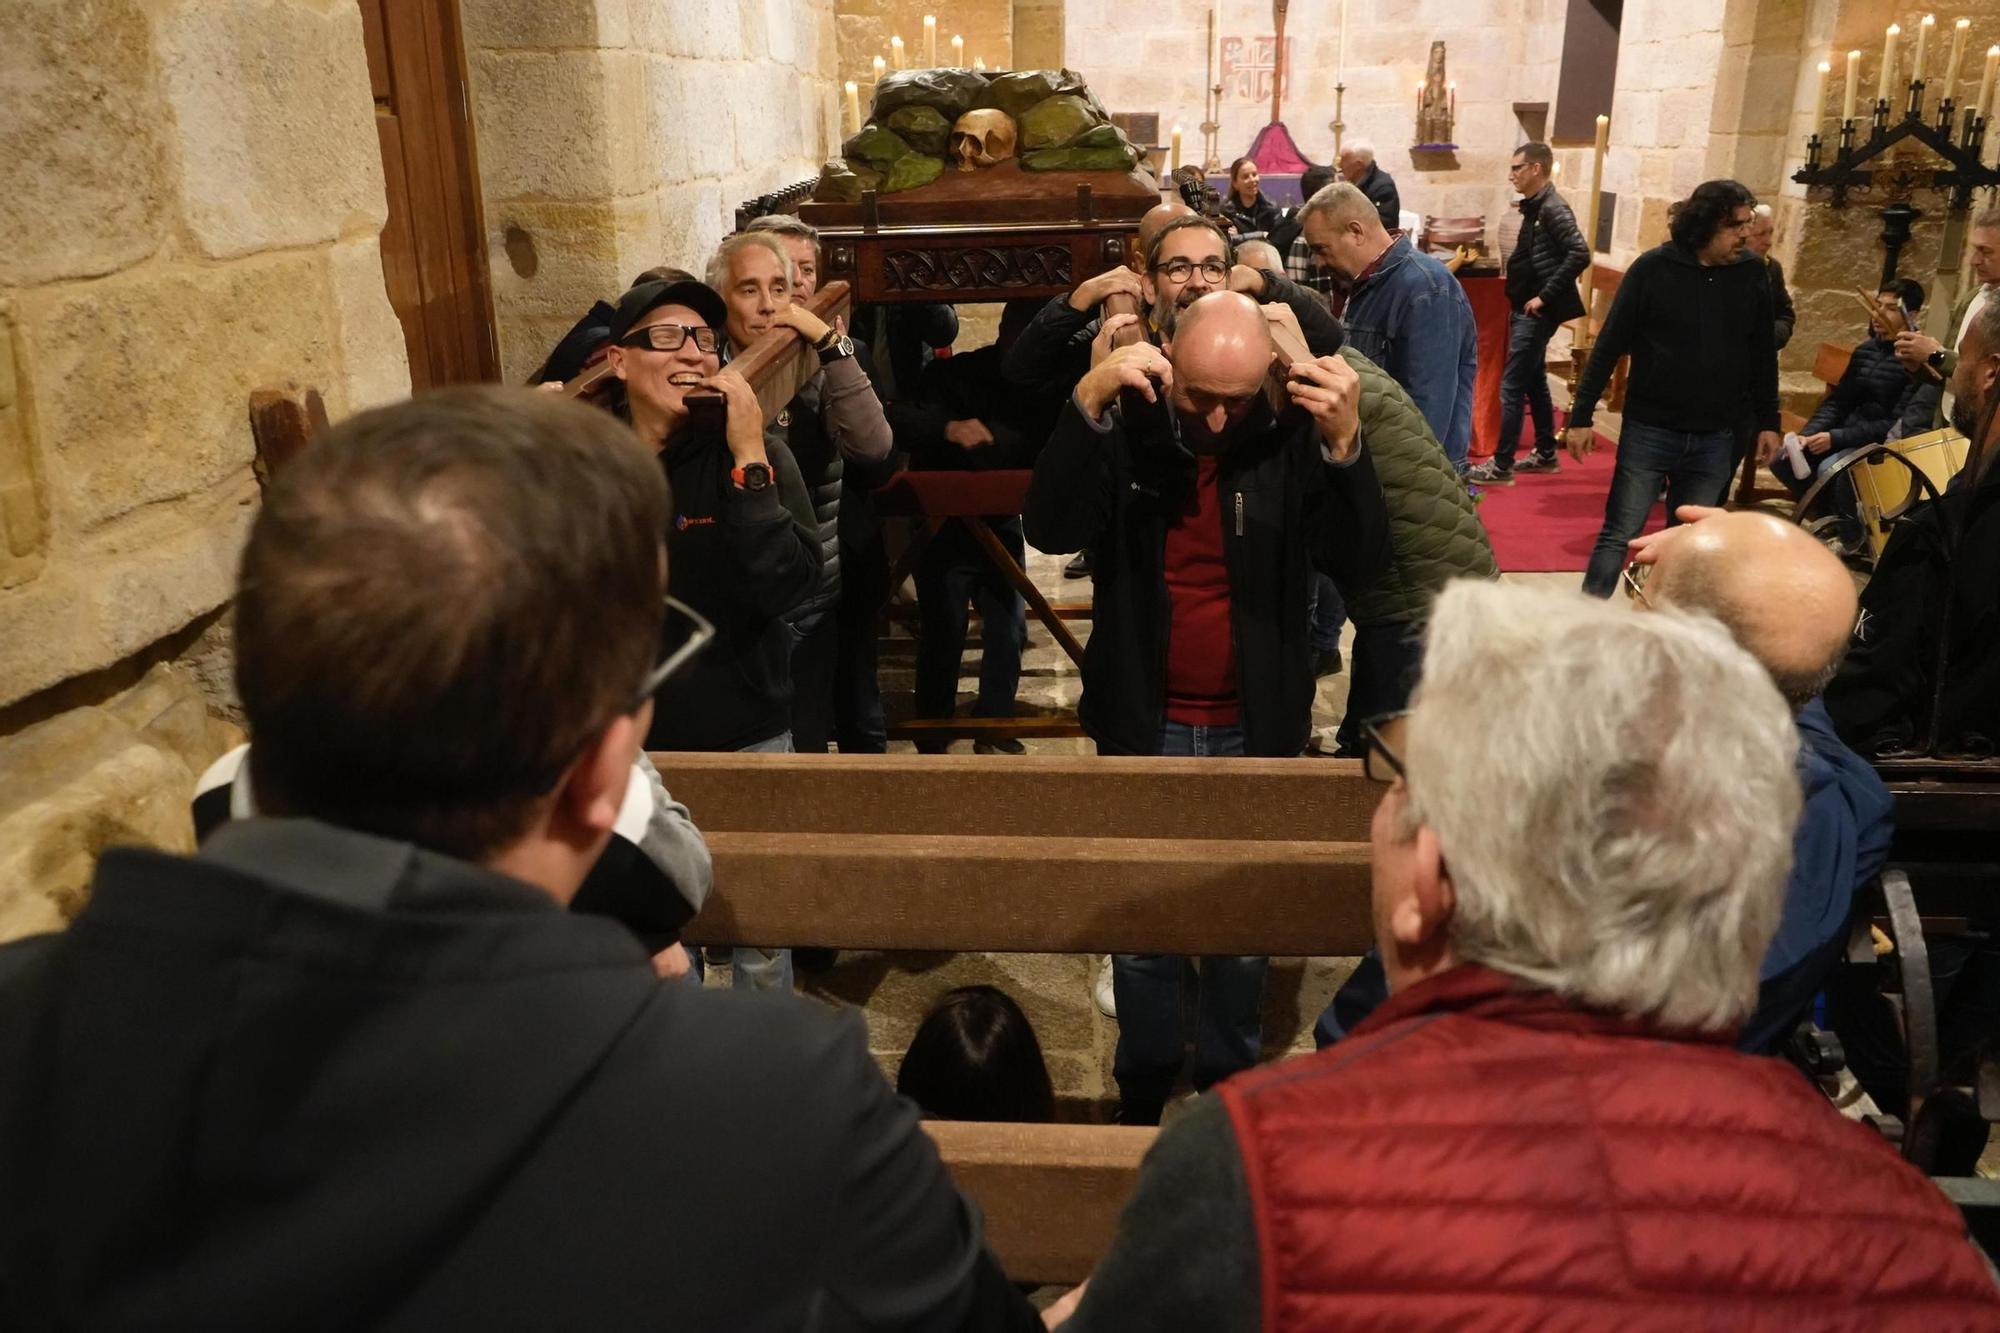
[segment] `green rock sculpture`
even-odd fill
[[[895,71],[886,75],[877,87],[872,106],[873,118],[883,122],[896,110],[915,105],[928,106],[940,113],[947,122],[952,122],[974,106],[987,87],[988,75],[970,70],[931,69]]]
[[[858,203],[864,190],[879,189],[883,178],[881,173],[861,163],[834,160],[825,164],[814,192],[814,200],[821,202]]]
[[[1082,76],[1068,70],[1036,70],[1015,72],[992,76],[975,106],[997,108],[1018,120],[1034,105],[1052,96],[1067,94],[1089,97]]]
[[[1139,158],[1136,149],[1128,144],[1122,147],[1060,147],[1044,149],[1024,155],[1020,160],[1021,168],[1030,171],[1128,171],[1137,165]]]
[[[894,163],[880,187],[883,194],[892,194],[928,185],[941,175],[945,164],[941,158],[909,153]]]
[[[1081,97],[1071,94],[1062,94],[1047,98],[1030,108],[1019,117],[1021,151],[1025,153],[1066,145],[1100,122]]]
[[[862,161],[879,170],[885,171],[911,151],[910,145],[895,133],[880,125],[871,124],[863,128],[842,145],[841,156],[847,159]]]
[[[947,150],[952,123],[933,107],[921,105],[913,105],[898,109],[887,116],[886,126],[917,152],[942,158]]]

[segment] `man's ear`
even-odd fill
[[[592,742],[572,767],[558,795],[551,823],[568,834],[571,841],[583,842],[609,834],[614,828],[624,799],[638,747],[650,714],[650,703],[637,714],[620,715]]]
[[[1414,951],[1443,945],[1455,907],[1455,894],[1435,833],[1427,826],[1418,826],[1412,849],[1410,889],[1395,905],[1390,922],[1393,938],[1407,950]]]

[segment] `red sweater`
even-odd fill
[[[1185,507],[1168,526],[1165,537],[1163,573],[1170,599],[1165,714],[1167,720],[1197,726],[1234,726],[1240,719],[1231,614],[1231,598],[1224,543],[1222,500],[1218,485],[1219,458],[1214,455],[1198,456],[1195,480]]]
[[[1257,1233],[1263,1330],[1568,1329],[2000,1329],[2000,1297],[1955,1208],[1874,1131],[1844,1118],[1789,1065],[1574,1006],[1485,968],[1464,966],[1393,996],[1346,1040],[1318,1054],[1251,1070],[1219,1087],[1238,1143]]]

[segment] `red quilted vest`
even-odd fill
[[[1738,1054],[1723,1043],[1670,1037],[1625,1019],[1580,1010],[1495,972],[1468,965],[1397,995],[1346,1040],[1320,1053],[1253,1070],[1221,1086],[1245,1167],[1262,1264],[1263,1330],[1659,1329],[2000,1330],[2000,1293],[1952,1205],[1869,1128],[1844,1119],[1789,1065]]]

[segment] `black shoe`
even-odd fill
[[[1561,472],[1561,466],[1555,453],[1544,454],[1536,452],[1516,463],[1514,471],[1521,474],[1554,474]]]
[[[1092,573],[1092,563],[1091,552],[1087,549],[1077,553],[1064,567],[1063,576],[1067,579],[1076,579],[1090,577]]]
[[[974,740],[974,750],[975,754],[999,754],[1015,756],[1024,756],[1027,752],[1024,743],[1016,738],[1005,737],[985,740]]]
[[[1338,674],[1343,670],[1343,660],[1340,652],[1337,648],[1329,651],[1320,652],[1315,655],[1314,672],[1316,679]]]

